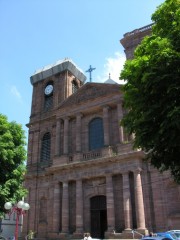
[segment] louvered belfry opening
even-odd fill
[[[48,161],[50,160],[50,156],[51,140],[51,136],[49,132],[45,134],[44,135],[42,140],[41,153],[41,161]]]
[[[78,89],[78,85],[76,81],[74,79],[72,82],[72,93],[75,93]]]
[[[44,109],[45,111],[50,110],[53,106],[53,95],[49,96],[45,96]]]

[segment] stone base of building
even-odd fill
[[[48,238],[53,239],[59,239],[59,233],[57,233],[53,232],[55,233],[48,233]]]
[[[70,237],[73,239],[83,239],[84,238],[83,233],[78,232],[74,232],[72,236]]]
[[[105,232],[105,239],[120,239],[121,237],[121,233],[113,233],[113,231],[109,232],[107,232],[109,231]]]
[[[149,231],[146,229],[138,229],[133,231],[132,229],[126,229],[122,232],[121,237],[121,239],[136,239],[143,238],[141,237],[149,234]]]
[[[149,234],[149,233],[147,229],[139,229],[135,231],[134,229],[134,231],[131,229],[125,229],[125,230],[121,232],[123,233],[113,233],[112,231],[110,232],[106,232],[105,235],[105,239],[138,239],[143,238],[141,237]]]
[[[59,233],[58,237],[60,238],[58,239],[68,239],[69,238],[69,234],[67,233]]]

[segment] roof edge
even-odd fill
[[[35,74],[30,77],[31,84],[33,85],[38,82],[43,80],[43,79],[47,78],[64,71],[67,70],[69,71],[77,78],[82,82],[84,83],[86,79],[86,77],[82,71],[69,59],[66,59],[62,61],[58,61],[54,64],[46,66],[41,69],[36,71]]]

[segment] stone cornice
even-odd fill
[[[31,84],[33,85],[38,82],[42,80],[57,74],[64,71],[68,70],[69,71],[78,79],[82,82],[84,83],[86,79],[86,77],[83,73],[72,61],[73,60],[67,59],[62,60],[64,61],[58,61],[54,64],[43,67],[43,68],[36,71],[35,74],[30,77]]]
[[[91,171],[92,169],[93,168],[102,169],[102,166],[104,166],[111,164],[111,166],[116,166],[116,167],[113,168],[112,174],[114,174],[123,173],[125,170],[127,162],[132,161],[130,162],[135,163],[137,164],[132,164],[132,169],[129,169],[129,171],[134,171],[140,167],[139,162],[143,157],[144,155],[142,151],[133,151],[132,149],[132,151],[115,156],[111,157],[106,157],[94,159],[67,164],[61,165],[56,165],[49,167],[48,167],[42,172],[38,172],[38,176],[41,177],[46,177],[44,176],[55,174],[61,172],[61,175],[66,176],[72,177],[73,179],[73,174],[71,174],[75,172],[76,173],[82,170],[85,174],[86,171],[86,177],[83,178],[88,178],[88,174],[92,175]],[[32,175],[26,175],[26,178],[30,179],[37,175],[37,171],[32,171],[34,172],[30,174]],[[105,173],[97,173],[103,176],[107,174]],[[121,166],[121,168],[117,167],[117,166],[120,162]],[[93,170],[94,175],[96,176],[97,172],[96,174]],[[98,168],[98,166],[101,166],[101,168]],[[70,174],[70,175],[67,173],[72,173]]]

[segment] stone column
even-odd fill
[[[136,211],[137,225],[137,229],[145,229],[145,221],[144,204],[143,198],[142,185],[141,180],[140,169],[137,169],[134,173],[135,189],[135,197]]]
[[[69,125],[69,118],[68,117],[64,119],[64,154],[68,154],[68,139]]]
[[[76,152],[81,152],[81,122],[82,114],[78,114],[76,117]]]
[[[53,204],[53,211],[52,215],[53,219],[53,232],[55,233],[59,232],[59,226],[60,218],[59,214],[60,210],[60,186],[59,182],[55,184],[54,189]]]
[[[123,178],[123,199],[124,213],[125,229],[125,230],[129,230],[132,229],[132,211],[131,206],[130,189],[129,180],[129,176],[128,172],[125,172],[122,174]]]
[[[124,141],[124,133],[123,128],[124,127],[120,126],[120,121],[122,120],[123,116],[122,103],[118,103],[117,106],[117,111],[118,119],[119,129],[119,133],[120,143],[123,143]]]
[[[68,182],[63,182],[63,187],[62,202],[62,233],[68,233],[69,229],[69,201],[68,186]]]
[[[109,146],[109,118],[108,114],[109,116],[108,112],[109,108],[110,107],[106,106],[104,107],[103,108],[103,119],[104,133],[104,144],[105,146]]]
[[[83,233],[83,199],[82,184],[82,180],[77,180],[76,183],[76,233]]]
[[[61,123],[61,119],[57,119],[56,128],[56,140],[55,151],[55,155],[58,156],[60,155],[60,137]]]
[[[110,175],[106,176],[106,196],[107,212],[107,232],[108,232],[112,233],[115,228],[115,220],[114,203],[114,199],[113,186],[112,177],[113,176]]]

